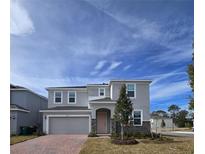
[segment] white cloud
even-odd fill
[[[180,95],[190,91],[190,88],[188,84],[188,81],[184,80],[185,81],[176,82],[172,83],[160,84],[152,86],[151,87],[151,98],[152,102],[154,100],[164,100],[169,98],[172,97]]]
[[[170,64],[179,62],[189,59],[191,60],[192,52],[193,51],[189,48],[191,47],[177,48],[178,47],[174,48],[169,51],[164,51],[163,53],[147,58],[147,60],[152,62],[155,63],[162,63],[163,61],[163,64]]]
[[[105,60],[101,60],[103,61],[99,61],[96,66],[95,69],[95,70],[99,70],[105,65],[107,61]]]
[[[167,73],[156,74],[152,75],[146,76],[141,77],[141,78],[146,79],[152,80],[151,86],[152,84],[152,86],[156,84],[160,81],[167,79],[174,76],[178,76],[188,74],[185,72],[180,70],[183,70],[183,67],[180,68],[175,70]]]
[[[124,71],[128,70],[131,66],[132,65],[128,65],[123,68]]]
[[[34,26],[32,21],[26,9],[22,6],[18,0],[12,0],[11,3],[11,34],[16,35],[25,35],[30,34],[34,32]]]
[[[104,71],[101,73],[100,72],[100,76],[104,76],[110,74],[112,70],[116,69],[122,62],[121,62],[116,61],[112,62],[110,66]]]
[[[106,60],[102,60],[98,62],[94,69],[95,70],[91,72],[90,75],[96,75],[99,71],[99,70],[103,68],[103,66],[108,62]]]
[[[73,86],[80,85],[82,86],[87,84],[96,83],[106,83],[110,80],[108,78],[100,77],[96,78],[80,77],[70,77],[64,78],[66,77],[58,78],[50,78],[34,77],[30,77],[20,74],[16,74],[12,73],[11,78],[11,83],[17,85],[26,87],[36,92],[45,96],[47,96],[47,91],[44,89],[47,87],[67,86]]]
[[[162,80],[166,79],[173,76],[180,75],[186,74],[184,73],[186,72],[181,72],[171,71],[173,72],[162,74],[156,76],[159,76],[155,78],[151,84],[152,85],[153,85],[157,83]]]

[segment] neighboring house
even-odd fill
[[[20,127],[23,126],[37,126],[39,130],[42,130],[42,113],[39,113],[39,110],[44,109],[46,109],[48,105],[48,101],[47,98],[35,93],[32,91],[28,89],[23,87],[17,86],[11,84],[10,87],[10,133],[13,134],[19,134],[20,132]]]
[[[86,86],[60,87],[52,87],[46,88],[48,91],[48,110],[40,110],[43,114],[43,129],[46,134],[64,134],[68,133],[75,134],[87,134],[93,132],[99,134],[109,134],[116,131],[116,124],[113,119],[113,117],[116,101],[118,99],[120,90],[122,85],[126,83],[127,89],[127,93],[131,100],[133,104],[134,111],[133,112],[133,118],[131,130],[137,132],[141,132],[150,133],[150,103],[149,84],[152,82],[148,80],[112,80],[107,84],[89,84]]]
[[[173,122],[173,120],[168,113],[162,110],[157,110],[159,111],[153,111],[150,116],[151,117],[150,122],[151,120],[151,127],[152,131],[157,131],[157,129],[162,130],[170,130],[174,127],[176,127]],[[162,129],[162,121],[164,121],[165,126]]]
[[[174,127],[176,127],[173,123],[173,119],[168,117],[161,117],[157,118],[155,117],[151,117],[151,129],[155,131],[157,129],[155,128],[165,129],[170,130]],[[163,119],[165,123],[165,127],[163,128],[161,126],[162,121]]]

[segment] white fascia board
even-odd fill
[[[92,110],[41,110],[38,112],[45,112],[43,113],[52,112],[92,112]]]
[[[95,101],[89,102],[91,104],[116,104],[116,102],[112,102],[114,101],[108,102],[109,101],[105,102]]]
[[[149,84],[153,81],[151,80],[110,80],[110,84],[113,82],[137,82],[137,84],[146,84],[144,83],[148,84],[147,83]]]
[[[87,89],[88,88],[46,88],[47,91],[52,90],[56,91],[54,90],[59,91],[83,91],[84,92],[85,91],[86,93]]]
[[[10,111],[18,111],[25,112],[29,113],[30,111],[22,109],[13,108],[13,110],[11,107]]]
[[[102,85],[98,84],[100,85],[92,84],[94,85],[90,84],[87,84],[87,87],[109,87],[111,85],[107,84],[109,85]]]

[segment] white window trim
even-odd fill
[[[105,88],[98,88],[98,96],[102,97],[105,96],[105,92]],[[103,89],[104,93],[104,95],[101,96],[100,93],[100,89]]]
[[[67,95],[68,94],[67,100],[68,98],[68,104],[76,104],[76,101],[77,95],[76,91],[68,91]],[[69,94],[70,92],[74,92],[75,94],[75,102],[70,102],[69,99]]]
[[[89,119],[89,134],[91,131],[91,115],[86,115],[88,114],[84,115],[46,115],[46,134],[49,134],[49,118],[56,117],[88,117]]]
[[[128,97],[131,99],[135,99],[136,97],[136,83],[126,83],[126,93],[128,93],[127,86],[128,88],[128,84],[130,84],[134,85],[134,97]]]
[[[54,99],[53,100],[54,104],[62,104],[63,100],[62,102],[63,96],[63,92],[62,91],[54,91]],[[57,92],[60,92],[61,94],[61,102],[56,102],[55,99],[56,98],[55,95]]]
[[[133,112],[133,126],[142,126],[143,122],[143,110],[139,109],[134,109]],[[134,124],[134,111],[140,111],[141,113],[141,124]]]

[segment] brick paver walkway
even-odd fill
[[[13,145],[12,145],[10,150],[11,152],[11,154],[78,154],[80,151],[81,147],[87,139],[87,135],[46,135],[48,136],[43,136],[33,139],[23,142]]]

